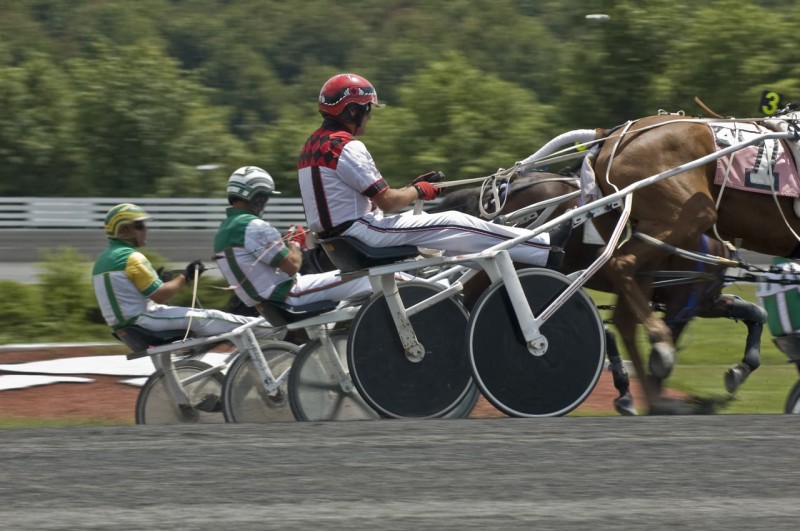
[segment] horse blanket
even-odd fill
[[[747,147],[718,159],[716,165],[715,184],[742,190],[760,193],[766,193],[792,197],[800,197],[800,187],[796,165],[790,150],[783,140],[770,139]],[[722,149],[772,131],[752,122],[726,121],[728,122],[712,122],[710,126],[714,134],[717,150]]]

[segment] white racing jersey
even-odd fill
[[[298,166],[298,174],[301,193],[305,214],[310,230],[319,233],[325,233],[343,224],[360,218],[375,209],[371,198],[389,187],[375,165],[371,155],[363,143],[333,123],[326,121],[323,126],[313,133],[304,146]]]

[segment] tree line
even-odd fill
[[[569,129],[608,127],[662,110],[702,114],[693,99],[697,96],[722,115],[755,117],[760,92],[768,88],[798,98],[797,0],[454,0],[435,2],[416,0],[362,0],[348,4],[317,0],[70,0],[19,0],[0,4],[0,194],[7,196],[201,197],[219,195],[231,170],[250,163],[268,169],[286,195],[298,195],[295,167],[300,146],[321,121],[315,106],[320,86],[333,74],[350,70],[371,79],[387,108],[377,111],[364,137],[383,175],[396,187],[429,169],[443,170],[453,179],[487,175],[530,154],[553,136]],[[609,17],[585,17],[599,12]]]

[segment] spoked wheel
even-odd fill
[[[348,365],[354,384],[365,401],[383,416],[391,418],[416,418],[443,417],[458,409],[463,415],[463,401],[473,399],[474,386],[467,359],[464,341],[468,314],[461,304],[452,298],[447,298],[411,316],[410,320],[417,338],[424,348],[425,353],[421,360],[410,362],[405,353],[387,303],[383,296],[376,295],[360,309],[353,321],[347,346]],[[406,309],[444,289],[437,285],[415,281],[406,281],[399,284],[399,293]]]
[[[336,347],[337,359],[332,359],[319,339],[309,342],[300,350],[293,365],[289,380],[289,398],[291,407],[296,419],[302,421],[353,420],[364,420],[380,418],[376,411],[365,402],[353,385],[349,375],[346,358],[346,348],[349,331],[344,330],[331,333],[331,339]],[[346,377],[344,382],[340,381],[339,371],[336,364],[340,366]]]
[[[211,373],[192,382],[182,383],[193,407],[179,407],[172,398],[163,372],[160,370],[153,373],[147,380],[141,389],[136,402],[136,424],[224,423],[225,421],[219,400],[222,395],[223,375],[219,372]],[[213,367],[207,363],[191,359],[178,361],[174,363],[178,379],[183,381]]]
[[[544,323],[540,330],[547,340],[547,349],[545,355],[535,356],[529,351],[517,322],[517,318],[502,281],[493,283],[476,303],[470,321],[467,339],[474,377],[482,392],[493,405],[508,415],[520,417],[558,416],[568,413],[585,400],[597,384],[604,363],[605,337],[602,321],[593,302],[583,290],[579,290]],[[535,317],[571,283],[564,275],[546,269],[526,269],[518,272],[524,293]]]
[[[800,414],[800,381],[795,383],[788,396],[785,407],[785,414]]]
[[[248,353],[240,353],[228,370],[225,377],[222,394],[225,418],[230,423],[263,423],[296,420],[289,407],[288,386],[288,379],[280,386],[278,394],[274,396],[269,395],[254,363]],[[274,377],[278,378],[284,371],[292,366],[299,348],[291,343],[280,341],[271,341],[260,346]]]

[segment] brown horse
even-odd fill
[[[781,210],[794,231],[800,230],[800,221],[793,214],[792,198],[751,193],[725,187],[716,207],[721,187],[714,184],[716,162],[712,161],[634,190],[629,224],[637,231],[679,248],[691,248],[716,225],[719,235],[726,240],[740,240],[743,247],[753,251],[780,256],[791,256],[798,242],[783,220]],[[713,155],[716,151],[716,142],[710,126],[701,120],[669,115],[661,115],[641,119],[627,127],[599,133],[604,139],[594,166],[599,187],[606,196],[648,178]],[[664,260],[665,251],[634,237],[616,249],[605,267],[607,278],[613,283],[622,303],[617,305],[613,318],[637,371],[645,369],[634,338],[637,322],[643,325],[653,348],[649,366],[658,378],[668,375],[674,361],[673,331],[653,312],[649,303],[653,289],[651,279],[640,274]],[[652,411],[664,403],[656,386],[645,385],[645,392]],[[610,216],[601,216],[598,224],[601,234],[610,235],[614,219]],[[754,368],[746,356],[741,369],[744,374]]]
[[[691,261],[676,255],[666,255],[652,267],[680,284],[656,288],[651,295],[652,306],[662,309],[674,343],[693,317],[725,317],[743,320],[748,328],[744,359],[726,372],[726,387],[732,393],[760,363],[760,339],[765,316],[758,306],[720,292],[725,268]],[[500,211],[501,215],[519,211],[526,206],[569,194],[579,188],[578,179],[550,173],[537,173],[514,181],[505,194],[505,203]],[[590,227],[585,224],[575,230],[565,246],[565,258],[560,270],[566,274],[587,268],[596,259],[600,244],[586,242],[585,233],[591,235]],[[606,327],[609,362],[619,396],[615,400],[615,408],[622,414],[635,414],[629,389],[629,381],[616,345],[614,335]],[[479,190],[474,188],[455,191],[447,195],[436,210],[457,210],[479,216]],[[690,250],[727,257],[727,248],[718,240],[702,237]],[[465,287],[465,302],[468,308],[488,284],[488,277],[481,274]],[[604,292],[614,292],[613,283],[602,270],[588,281],[587,287]],[[575,197],[560,204],[553,214],[558,215],[578,205],[579,199]],[[665,375],[651,380],[651,387],[660,388]],[[656,272],[652,270],[644,275],[653,278]],[[645,374],[643,367],[637,367],[638,374]]]

